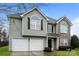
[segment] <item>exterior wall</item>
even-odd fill
[[[21,23],[22,25],[22,20],[20,19],[13,18],[9,18],[9,50],[11,50],[12,40],[12,39],[23,38],[22,35],[22,28],[21,30],[22,26]]]
[[[33,10],[33,11],[29,13],[22,18],[22,35],[35,36],[46,36],[47,32],[47,22],[45,18],[36,10]],[[34,30],[28,29],[28,21],[27,17],[31,17],[32,15],[36,15],[41,19],[43,19],[43,30],[42,31],[40,30]],[[30,20],[31,20],[31,19],[30,18]]]
[[[22,38],[22,28],[21,30],[22,26],[22,20],[21,19],[11,18],[10,17],[9,23],[10,27],[9,25],[9,37],[14,38]]]
[[[21,19],[13,18],[9,18],[9,51],[12,51],[12,39],[24,39],[31,38],[35,38],[37,37],[30,37],[32,36],[26,37],[28,36],[23,37],[22,34],[22,20]],[[45,43],[44,47],[46,45],[45,41],[46,43],[46,38],[44,38],[44,42],[45,40],[44,45]],[[42,38],[43,37],[39,37],[37,38]]]
[[[66,20],[62,20],[61,22],[59,22],[58,28],[59,26],[58,31],[59,35],[60,34],[60,47],[62,44],[61,43],[64,41],[61,39],[67,39],[68,43],[69,46],[70,44],[70,26]],[[62,22],[63,21],[65,21],[68,25],[68,32],[66,33],[60,33],[60,29],[60,25]]]

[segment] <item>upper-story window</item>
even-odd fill
[[[60,33],[67,33],[68,31],[68,24],[64,21],[63,20],[60,24]]]
[[[41,30],[41,21],[39,17],[35,15],[33,16],[31,16],[30,25],[30,29],[35,30]]]
[[[53,32],[53,28],[51,24],[49,24],[48,27],[48,33],[52,33]]]

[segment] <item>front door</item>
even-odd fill
[[[54,39],[48,39],[48,47],[52,49],[52,50],[56,50],[56,38],[52,38]]]
[[[51,48],[52,48],[52,40],[50,38],[48,41],[48,47]]]

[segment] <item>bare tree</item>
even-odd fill
[[[23,13],[27,11],[29,9],[35,7],[40,8],[44,6],[44,7],[48,5],[49,4],[41,3],[25,3],[27,4],[23,3],[12,3],[14,4],[8,3],[10,4],[6,3],[4,4],[0,4],[0,13],[3,13],[4,15],[4,16],[0,14],[0,21],[4,27],[7,27],[8,25],[8,21],[6,16],[7,14],[11,14],[12,12],[12,14],[17,13]]]

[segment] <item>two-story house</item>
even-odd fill
[[[61,17],[60,19],[56,20],[45,15],[42,11],[35,7],[30,10],[22,14],[12,14],[8,15],[9,23],[9,50],[12,51],[40,51],[44,50],[45,47],[49,47],[53,50],[58,50],[59,46],[69,46],[70,44],[70,29],[71,23],[67,17]]]

